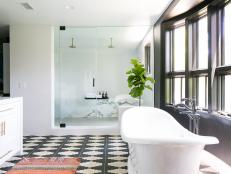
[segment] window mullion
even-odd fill
[[[221,77],[221,110],[225,110],[225,77],[223,74]]]
[[[196,84],[196,91],[195,89],[196,95],[196,102],[198,107],[199,103],[199,77],[197,77],[195,78]]]
[[[222,102],[221,97],[222,97],[221,88],[221,76],[218,76],[217,79],[217,91],[216,89],[217,95],[217,108],[215,109],[220,110],[222,110],[222,104],[221,100]]]
[[[220,45],[221,43],[220,56],[221,56],[220,59],[220,64],[219,64],[220,66],[225,64],[225,56],[224,58],[225,52],[225,48],[224,44],[225,46],[224,39],[225,35],[224,30],[224,24],[225,26],[224,21],[224,9],[221,9],[220,12],[220,32],[219,32],[221,36],[221,40]]]
[[[208,79],[206,75],[205,77],[205,107],[208,108],[208,92],[207,94],[208,90]]]
[[[171,34],[171,71],[174,71],[175,63],[175,58],[174,53],[175,55],[174,48],[175,48],[174,41],[174,32],[172,29]]]

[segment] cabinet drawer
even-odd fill
[[[20,99],[14,100],[16,99],[7,99],[1,103],[0,104],[0,165],[5,161],[7,160],[13,155],[18,152],[22,152],[22,100]]]
[[[6,142],[10,141],[15,138],[13,137],[18,137],[19,131],[18,132],[18,127],[17,123],[18,119],[16,116],[16,109],[13,107],[2,107],[0,110],[0,147],[2,147],[2,142]]]
[[[14,146],[11,141],[11,143],[8,143],[10,142],[3,140],[5,141],[1,141],[0,144],[0,148],[1,146],[0,151],[0,160],[6,156],[7,155],[14,150]]]

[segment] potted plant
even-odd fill
[[[155,81],[152,77],[148,76],[147,75],[146,69],[145,69],[143,64],[140,62],[138,58],[132,58],[130,63],[134,66],[129,70],[125,73],[128,75],[127,82],[128,82],[128,86],[131,90],[130,89],[129,95],[135,98],[138,98],[139,100],[139,107],[141,104],[141,97],[143,94],[144,89],[152,90],[152,87],[149,85],[155,83]]]

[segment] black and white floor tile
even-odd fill
[[[105,174],[127,174],[127,161],[128,151],[127,144],[121,140],[121,136],[113,136],[107,135],[109,136],[28,136],[24,137],[24,152],[23,156],[16,156],[12,158],[1,166],[0,167],[0,174],[5,173],[15,165],[19,161],[24,157],[78,157],[81,159],[81,163],[77,170],[79,174],[98,174],[96,173]]]

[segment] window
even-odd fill
[[[198,49],[197,64],[197,68],[200,69],[207,69],[208,67],[208,33],[207,16],[198,20]]]
[[[145,68],[147,73],[150,74],[151,74],[151,64],[150,59],[151,61],[150,56],[151,58],[150,53],[150,44],[147,44],[145,47]]]
[[[173,71],[184,71],[185,69],[185,27],[183,26],[181,27],[179,27],[174,30],[173,31],[173,48],[174,48],[173,51],[174,54],[173,59]]]
[[[223,22],[224,28],[224,45],[223,43],[224,47],[224,54],[223,63],[221,64],[226,65],[231,65],[231,21],[230,23],[231,19],[231,3],[229,3],[226,7],[225,5],[224,12],[224,24]]]
[[[218,97],[217,105],[217,109],[230,114],[231,112],[231,60],[231,25],[230,21],[231,17],[231,4],[230,2],[226,4],[221,8],[218,13],[219,18],[218,25],[219,31],[220,41],[218,44],[219,52],[216,70],[216,74],[215,78],[218,79],[217,82],[217,99]]]
[[[192,63],[190,64],[189,65],[190,76],[189,77],[191,80],[192,89],[189,94],[189,97],[194,98],[196,98],[197,103],[197,107],[202,109],[207,108],[208,104],[208,84],[207,86],[208,80],[208,20],[207,16],[203,16],[195,19],[190,20],[189,31],[189,36],[187,37],[191,38],[189,46],[190,53],[189,58],[192,59],[188,61]]]
[[[226,75],[224,81],[225,79],[224,90],[224,99],[225,97],[224,104],[224,110],[229,113],[231,113],[231,75]]]
[[[172,98],[171,100],[172,94],[172,79],[168,78],[166,78],[165,81],[165,100],[166,104],[168,104],[172,103]]]
[[[166,95],[165,95],[167,104],[168,103],[173,103],[175,104],[180,103],[182,98],[185,98],[185,27],[186,26],[182,25],[181,26],[175,27],[168,30],[165,34],[165,53],[167,61],[166,62],[166,67],[169,69],[166,69],[167,77],[165,81],[166,83],[165,87]]]
[[[196,12],[189,11],[189,13],[182,14],[180,21],[176,21],[177,18],[169,19],[162,24],[164,30],[165,28],[165,52],[162,53],[165,55],[165,102],[174,104],[179,103],[181,98],[185,97],[190,98],[196,98],[197,104],[197,108],[208,110],[209,112],[214,111],[223,111],[221,113],[231,116],[231,21],[231,0],[227,1],[217,1],[211,4],[208,2],[207,6],[200,9]],[[173,26],[183,22],[185,23],[179,27]]]
[[[174,89],[173,93],[174,95],[174,103],[177,104],[175,103],[180,103],[182,98],[185,98],[185,89],[184,91],[185,87],[185,78],[174,78],[173,80],[174,86],[173,90]]]
[[[166,70],[165,91],[165,95],[166,103],[171,103],[175,104],[180,103],[182,98],[188,97],[193,98],[195,97],[197,101],[197,108],[207,108],[208,104],[208,20],[207,16],[203,14],[203,16],[195,18],[189,20],[188,29],[188,33],[187,37],[192,39],[186,39],[186,26],[182,25],[178,27],[168,29],[165,34],[165,46]],[[186,66],[186,49],[190,50],[188,53],[188,63]],[[186,48],[186,40],[189,40],[188,47]],[[185,89],[186,83],[190,85],[186,85],[191,89]],[[186,82],[186,73],[188,77]],[[186,92],[188,93],[186,96]]]
[[[194,77],[193,80],[192,95],[190,96],[196,97],[197,105],[199,109],[202,109],[207,108],[208,96],[208,77],[206,76],[200,76],[198,77]]]

